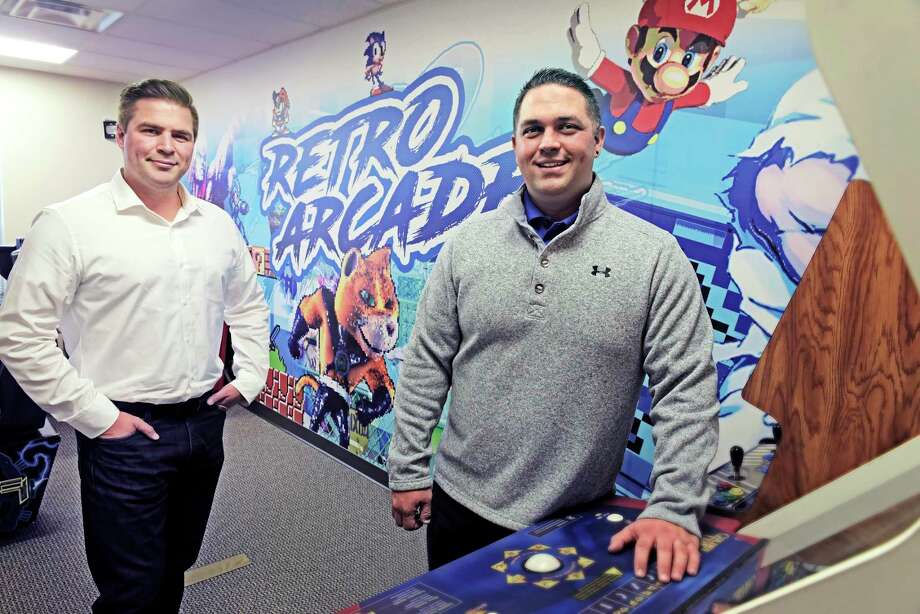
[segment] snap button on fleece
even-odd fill
[[[543,293],[544,289],[544,288],[543,284],[536,284],[534,288],[535,292],[539,294]]]

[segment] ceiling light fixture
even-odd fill
[[[61,64],[65,62],[75,54],[77,50],[41,43],[5,37],[0,37],[0,56],[5,56],[48,63]]]
[[[92,32],[101,32],[105,30],[123,16],[122,12],[106,9],[100,9],[65,0],[0,0],[0,13],[14,17],[56,25],[70,27]]]

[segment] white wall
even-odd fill
[[[888,0],[879,4],[862,0],[808,0],[806,5],[815,56],[850,130],[880,201],[916,282],[920,276],[920,243],[916,239],[920,226],[917,203],[920,186],[920,174],[916,170],[913,156],[920,127],[920,111],[915,101],[917,96],[916,61],[920,54],[916,28],[920,21],[920,3],[915,0]]]
[[[60,76],[47,73],[0,67],[0,199],[3,209],[2,241],[9,245],[16,237],[25,235],[37,211],[43,206],[66,199],[109,179],[121,163],[121,153],[114,143],[103,139],[102,119],[116,119],[117,101],[122,85],[106,82]]]

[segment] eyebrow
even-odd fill
[[[139,129],[146,128],[152,128],[158,130],[165,130],[162,126],[155,124],[147,122],[142,122],[138,127]],[[188,137],[192,137],[192,133],[185,130],[179,129],[170,131],[174,134],[178,134],[183,135]]]
[[[578,117],[574,116],[558,116],[552,120],[553,123],[564,122],[569,122],[578,123],[579,125],[583,123]],[[525,119],[520,122],[521,127],[524,127],[536,125],[540,125],[541,123],[538,119]]]

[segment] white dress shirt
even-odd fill
[[[247,248],[231,218],[219,207],[198,199],[179,186],[182,205],[172,223],[147,209],[118,171],[111,181],[66,201],[45,208],[38,214],[10,276],[6,298],[0,310],[0,358],[30,397],[51,415],[93,438],[111,427],[119,412],[111,400],[165,404],[180,402],[207,392],[221,376],[223,366],[218,354],[224,320],[230,326],[234,356],[234,385],[248,402],[253,400],[265,384],[269,361],[268,310]],[[61,329],[70,360],[55,345],[56,327]]]

